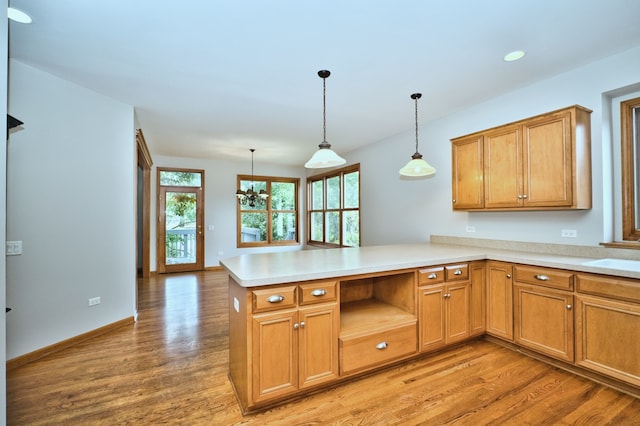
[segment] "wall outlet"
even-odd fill
[[[101,303],[101,298],[99,297],[95,297],[93,298],[89,298],[88,301],[88,305],[89,307],[97,305]]]
[[[18,255],[22,254],[22,241],[6,241],[6,255]]]
[[[476,226],[467,226],[466,228],[466,232],[470,233],[474,233],[476,232],[475,227]]]
[[[208,229],[209,231],[213,231],[214,229],[214,225],[208,225]]]
[[[577,238],[577,230],[573,230],[563,229],[565,230],[561,230],[561,237],[568,238]]]

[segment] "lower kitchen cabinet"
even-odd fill
[[[513,264],[496,261],[487,261],[486,265],[487,317],[486,330],[488,334],[508,340],[513,341]]]
[[[400,361],[414,358],[476,336],[487,334],[508,342],[507,346],[524,348],[545,355],[547,361],[583,374],[625,389],[637,397],[640,393],[640,280],[492,260],[474,261],[270,286],[242,287],[230,277],[229,294],[229,375],[243,411],[248,412],[274,405],[284,400],[339,383]]]
[[[338,303],[331,303],[272,313],[254,315],[252,328],[253,356],[253,400],[256,404],[261,401],[284,396],[296,390],[332,381],[338,377],[337,343],[338,333],[337,319],[338,313]]]
[[[486,330],[486,286],[485,261],[477,261],[471,263],[469,267],[470,295],[469,330],[470,337],[484,334]]]
[[[431,351],[447,345],[467,339],[470,335],[469,329],[470,319],[470,295],[471,285],[469,281],[469,268],[468,264],[447,266],[443,268],[444,276],[441,283],[419,287],[418,291],[419,303],[419,313],[420,335],[419,343],[421,352]],[[421,283],[428,282],[429,276],[437,275],[437,268],[431,268],[420,271],[427,276]],[[433,280],[438,281],[438,277]]]
[[[574,362],[574,330],[573,307],[573,294],[539,286],[525,285],[517,283],[514,286],[514,313],[515,343],[555,358],[570,362]]]
[[[577,287],[575,317],[576,323],[576,365],[601,373],[638,387],[640,383],[640,280],[606,277],[588,274],[578,274],[577,279]]]

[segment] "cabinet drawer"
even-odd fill
[[[418,270],[418,282],[420,286],[425,285],[436,284],[444,282],[445,278],[444,267],[440,266],[436,267],[426,268]]]
[[[469,269],[468,264],[463,264],[451,265],[445,266],[445,275],[446,281],[468,280],[469,274]]]
[[[340,338],[340,374],[346,374],[370,367],[383,364],[416,353],[417,349],[417,326],[415,322],[414,323],[373,334],[344,340]]]
[[[324,302],[335,301],[336,299],[337,282],[333,281],[328,281],[324,282],[310,283],[300,285],[300,305],[305,305]]]
[[[611,277],[606,277],[597,275],[577,274],[576,279],[577,292],[585,293],[640,303],[640,280],[636,280]]]
[[[286,287],[271,288],[256,290],[252,291],[253,305],[253,312],[261,312],[294,307],[296,306],[296,286],[288,286]]]
[[[565,271],[547,268],[534,267],[530,266],[516,265],[515,268],[515,281],[520,282],[567,290],[573,290],[573,273]]]

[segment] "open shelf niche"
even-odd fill
[[[407,271],[385,275],[343,280],[340,283],[340,338],[352,338],[357,336],[395,328],[408,324],[416,324],[416,303],[415,296],[416,278],[415,271]]]

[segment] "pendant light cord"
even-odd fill
[[[416,147],[416,154],[418,151],[418,102],[419,96],[416,96],[414,97],[415,101],[415,129]]]
[[[327,142],[326,141],[326,79],[327,78],[323,77],[323,141]]]

